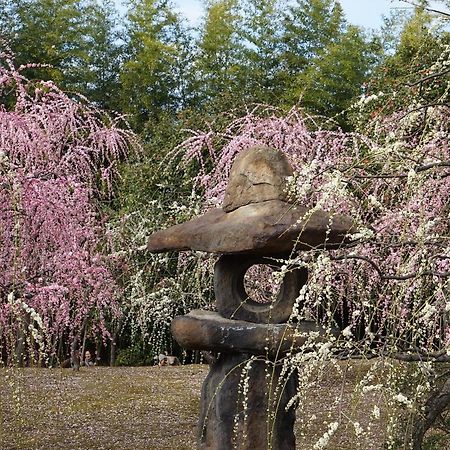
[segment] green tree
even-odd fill
[[[288,8],[284,18],[283,51],[284,74],[283,79],[285,88],[284,99],[285,105],[299,104],[311,113],[331,117],[339,115],[338,120],[341,126],[346,126],[346,110],[356,95],[361,92],[363,83],[373,62],[375,43],[367,41],[361,30],[346,23],[341,4],[335,0],[298,0]]]
[[[265,103],[277,105],[282,91],[282,85],[279,78],[281,65],[281,46],[282,20],[281,5],[279,0],[242,0],[240,4],[241,14],[241,23],[239,27],[240,39],[243,43],[242,54],[242,64],[245,68],[243,80],[245,85],[246,99],[251,102]]]
[[[175,113],[180,103],[180,88],[179,79],[173,69],[180,66],[180,57],[183,53],[181,49],[183,41],[182,25],[179,16],[173,12],[173,7],[168,0],[132,0],[128,14],[127,47],[126,52],[127,56],[120,75],[122,85],[121,98],[123,110],[131,114],[135,125],[140,129],[149,121],[158,121],[158,117],[163,113]]]
[[[336,118],[341,125],[346,126],[346,116],[345,111],[362,91],[362,86],[368,74],[372,61],[370,48],[359,28],[352,26],[348,26],[347,30],[322,50],[316,57],[312,58],[306,69],[297,76],[291,93],[299,99],[302,106],[312,113],[330,117],[340,116]]]
[[[83,25],[83,16],[79,1],[75,0],[11,0],[8,5],[11,13],[12,23],[7,37],[19,63],[28,63],[33,62],[52,66],[44,70],[39,68],[39,75],[61,83],[64,77],[65,86],[70,85],[73,80],[78,80],[80,75],[78,68],[82,66],[82,61],[87,59],[87,51],[83,41],[86,31]],[[28,76],[35,77],[36,71],[28,70]]]
[[[365,112],[373,115],[386,114],[415,102],[423,106],[434,104],[448,104],[450,85],[450,80],[448,68],[450,55],[450,34],[442,23],[440,23],[437,16],[429,12],[421,5],[413,10],[409,17],[403,18],[397,39],[391,41],[390,53],[382,59],[373,72],[367,85],[366,96],[370,98],[378,96],[376,100],[371,101],[371,108],[365,108]],[[356,112],[355,116],[361,122],[366,119],[364,115]]]
[[[87,4],[85,10],[88,33],[85,38],[88,56],[83,69],[81,92],[85,92],[89,99],[105,109],[116,110],[121,110],[118,94],[120,88],[119,77],[123,56],[124,47],[121,34],[118,27],[119,17],[112,0],[103,0],[99,2],[91,0]]]
[[[239,11],[239,4],[237,0],[208,0],[206,7],[206,14],[200,29],[200,36],[198,42],[198,55],[196,61],[196,69],[194,89],[197,93],[197,105],[213,110],[223,111],[236,106],[242,99],[243,76],[245,78],[245,71],[241,61],[243,48],[238,31],[241,18]]]
[[[17,63],[38,63],[49,67],[29,68],[25,74],[30,78],[51,79],[57,82],[63,89],[76,91],[87,96],[103,107],[112,107],[117,84],[118,65],[120,60],[120,50],[116,28],[117,16],[111,0],[98,1],[94,0],[1,0],[0,28],[16,56]]]
[[[12,32],[16,18],[15,17],[16,13],[15,9],[15,5],[9,0],[0,0],[0,39],[9,40],[12,36]]]
[[[312,59],[316,57],[323,51],[325,47],[337,41],[345,26],[345,22],[342,8],[339,2],[335,0],[297,0],[288,7],[284,16],[283,51],[284,70],[286,74],[288,87],[289,89],[289,79],[303,71],[310,63]]]

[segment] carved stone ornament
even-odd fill
[[[149,239],[147,247],[150,252],[162,252],[174,250],[196,250],[214,253],[229,254],[241,253],[268,256],[286,255],[293,251],[308,250],[315,248],[335,248],[349,240],[349,234],[354,231],[351,219],[345,215],[327,213],[321,210],[311,211],[307,208],[289,203],[285,193],[286,177],[293,173],[284,154],[268,147],[255,147],[241,153],[237,158],[231,170],[229,185],[226,193],[223,207],[212,209],[202,216],[189,221],[152,234]]]
[[[256,146],[240,153],[233,164],[222,208],[216,208],[197,218],[150,235],[147,248],[151,253],[175,250],[197,250],[221,254],[215,266],[214,284],[217,312],[196,310],[186,315],[174,318],[171,327],[173,336],[183,348],[191,350],[206,350],[220,354],[213,360],[202,390],[200,418],[198,428],[198,448],[203,450],[227,450],[234,447],[243,450],[295,450],[294,422],[296,405],[289,401],[297,393],[298,377],[295,372],[283,371],[280,359],[288,353],[308,350],[303,347],[317,343],[332,334],[337,338],[339,330],[323,330],[313,321],[293,322],[290,318],[294,303],[298,302],[300,290],[307,282],[307,270],[302,267],[293,267],[277,276],[282,279],[278,292],[256,299],[252,290],[246,287],[245,277],[253,266],[264,265],[279,272],[284,261],[294,252],[318,248],[333,249],[349,242],[349,237],[355,230],[349,217],[292,204],[286,194],[287,178],[294,173],[284,153],[268,147]],[[245,414],[240,392],[240,385],[244,367],[248,367],[248,395]],[[268,278],[266,286],[272,287],[273,283]]]

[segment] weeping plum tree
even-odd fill
[[[118,289],[107,260],[100,252],[101,225],[97,206],[99,198],[110,189],[118,161],[126,155],[127,149],[134,139],[131,132],[119,127],[119,121],[106,116],[80,98],[70,98],[51,82],[29,81],[20,74],[30,66],[15,68],[13,59],[7,51],[1,51],[0,58],[0,110],[0,344],[2,359],[12,364],[37,361],[47,364],[69,344],[72,352],[77,351],[82,334],[88,331],[105,340],[109,338],[108,321],[120,315]]]

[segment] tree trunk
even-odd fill
[[[110,359],[109,363],[110,367],[114,367],[116,363],[116,354],[118,338],[123,324],[123,316],[121,316],[118,321],[117,325],[114,330],[111,337]]]
[[[84,332],[82,345],[81,356],[81,360],[80,364],[83,365],[84,365],[85,351],[86,340],[87,334],[87,323],[86,321],[86,326],[84,326]]]
[[[63,362],[66,358],[66,356],[64,350],[64,345],[63,338],[64,336],[62,332],[59,337],[58,350],[57,348],[56,359],[58,363],[58,361]],[[52,363],[54,362],[52,357]]]
[[[94,364],[98,366],[101,360],[101,354],[102,344],[103,342],[101,338],[100,339],[96,341],[96,347]]]
[[[435,422],[438,417],[448,408],[450,408],[450,378],[448,378],[441,387],[432,393],[425,404],[425,410],[422,416],[416,420],[413,431],[413,450],[421,450],[422,448],[424,438],[427,431]]]
[[[70,347],[70,356],[71,366],[73,370],[79,370],[81,362],[83,355],[80,355],[79,343],[82,335],[87,327],[89,316],[87,316],[84,320],[81,328],[77,334],[75,335]]]
[[[20,321],[19,322],[19,327],[16,335],[15,354],[15,362],[18,367],[24,367],[25,358],[26,331],[28,328],[30,321],[30,315],[26,313],[23,313]]]
[[[77,335],[74,339],[71,344],[70,359],[70,364],[72,369],[76,371],[78,371],[80,367],[80,352],[78,348],[78,346],[79,336]]]

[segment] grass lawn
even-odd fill
[[[208,370],[207,365],[188,365],[176,367],[128,367],[110,368],[102,367],[82,368],[78,373],[68,369],[0,369],[0,449],[131,449],[163,449],[172,450],[195,449],[195,434],[201,385]],[[327,448],[333,450],[381,450],[385,441],[384,419],[375,420],[371,413],[376,402],[380,400],[380,392],[370,393],[363,398],[353,395],[356,384],[367,371],[368,363],[352,362],[339,364],[330,368],[317,378],[316,388],[305,391],[302,395],[301,405],[297,411],[297,449],[309,450],[327,429],[330,422],[339,418],[340,425]],[[354,421],[359,423],[364,432],[358,444],[355,434]],[[441,442],[438,446],[429,448],[446,450],[449,446]]]
[[[195,447],[195,431],[201,384],[208,370],[207,366],[191,365],[178,367],[143,367],[129,368],[83,367],[78,373],[68,369],[28,369],[0,370],[0,449],[176,449],[191,449]]]

